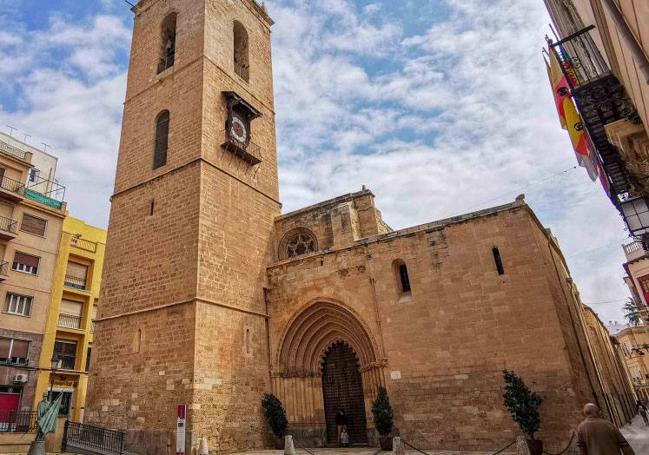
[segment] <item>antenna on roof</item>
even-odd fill
[[[27,143],[27,138],[31,138],[32,136],[26,133],[25,132],[23,142],[26,143]]]
[[[47,152],[47,148],[52,146],[50,146],[50,145],[43,142],[40,143],[44,146],[43,148],[43,152]]]
[[[17,130],[18,129],[9,125],[6,125],[10,130],[9,134],[12,138],[13,136],[13,132]]]
[[[136,5],[127,0],[123,0],[126,1],[124,2],[130,5],[131,7],[135,7]]]

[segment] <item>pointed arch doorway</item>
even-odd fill
[[[337,445],[338,439],[336,420],[336,415],[341,409],[345,412],[347,423],[347,430],[349,434],[351,444],[367,444],[367,426],[362,378],[359,368],[359,361],[357,355],[351,347],[342,341],[338,341],[327,350],[323,358],[322,367],[322,382],[326,425],[327,441],[328,445]]]

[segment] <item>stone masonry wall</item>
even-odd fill
[[[508,210],[399,236],[359,243],[354,247],[280,263],[269,268],[272,367],[277,375],[278,353],[287,324],[309,304],[320,299],[335,301],[354,312],[384,352],[387,363],[385,369],[386,385],[395,410],[396,424],[404,438],[418,446],[437,449],[496,450],[516,436],[518,431],[502,403],[502,368],[507,367],[522,375],[530,387],[543,395],[541,438],[545,439],[548,450],[555,450],[567,442],[571,431],[579,421],[578,413],[586,390],[580,365],[569,351],[566,326],[570,324],[564,313],[557,311],[557,301],[549,283],[558,278],[535,236],[540,230],[527,207],[519,204]],[[412,290],[410,299],[399,295],[393,263],[397,259],[404,261],[408,268]],[[505,272],[498,276],[492,253],[494,247],[499,248]],[[284,396],[288,403],[296,399]]]

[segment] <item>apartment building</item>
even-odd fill
[[[33,406],[40,359],[52,292],[63,223],[66,216],[66,205],[63,201],[65,189],[55,181],[56,159],[26,144],[0,133],[0,353],[0,421],[7,422],[9,414],[19,411],[30,411]],[[41,170],[34,164],[39,163]]]
[[[40,357],[41,373],[36,387],[38,396],[52,388],[54,396],[63,395],[60,413],[75,421],[82,422],[88,377],[92,356],[92,342],[94,330],[93,320],[96,316],[106,237],[105,230],[88,225],[82,220],[67,216],[64,222],[62,235],[54,273],[54,282],[50,310],[48,315]],[[52,361],[58,362],[56,371],[51,371]]]
[[[623,216],[631,234],[649,245],[649,4],[646,0],[544,0],[555,27],[557,36],[550,39],[548,52],[559,61],[570,95],[581,115],[579,127],[586,132],[594,149],[593,156],[601,167],[602,180],[611,200]],[[562,88],[557,85],[555,96],[563,97]]]
[[[644,325],[636,327],[628,327],[615,335],[621,346],[628,371],[634,388],[639,398],[645,400],[649,400],[649,327]]]

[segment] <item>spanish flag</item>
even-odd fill
[[[561,68],[553,49],[549,47],[548,52],[551,63],[546,62],[546,66],[562,128],[567,130],[579,165],[585,168],[591,180],[595,181],[599,175],[596,157],[588,136],[584,128],[583,122],[578,112],[570,95],[569,87],[565,76]]]

